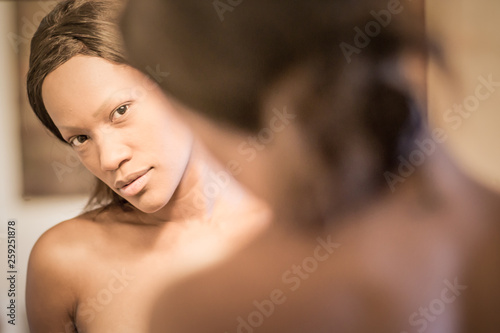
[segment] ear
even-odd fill
[[[269,180],[269,183],[265,192],[268,200],[277,210],[284,206],[283,212],[296,211],[289,207],[291,198],[296,195],[304,195],[303,190],[307,189],[308,193],[312,193],[308,187],[314,188],[324,172],[324,167],[317,150],[312,147],[302,127],[300,116],[296,109],[305,93],[310,89],[310,85],[313,75],[307,63],[301,66],[294,67],[289,70],[271,85],[261,99],[261,128],[255,135],[260,143],[264,145],[262,165]]]

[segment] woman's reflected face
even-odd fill
[[[171,198],[183,175],[190,157],[192,142],[192,135],[185,125],[173,114],[171,105],[156,85],[141,73],[130,66],[112,63],[102,58],[77,55],[56,69],[47,76],[42,87],[42,94],[45,107],[64,138],[74,149],[87,169],[117,193],[143,212],[150,213],[156,212],[165,206]]]

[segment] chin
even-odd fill
[[[159,204],[161,203],[156,204],[153,202],[150,202],[146,203],[140,203],[134,204],[135,207],[144,213],[149,214],[155,213],[162,209],[167,204],[163,203]]]
[[[162,209],[163,208],[168,204],[168,200],[166,200],[163,198],[157,198],[149,196],[145,196],[138,198],[135,202],[131,202],[136,208],[145,213],[150,214],[155,213]]]

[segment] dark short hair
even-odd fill
[[[265,95],[273,84],[294,67],[307,67],[311,75],[305,92],[296,98],[297,123],[304,133],[304,137],[330,170],[330,174],[320,175],[331,191],[323,194],[327,198],[340,195],[344,206],[363,199],[387,186],[383,172],[396,170],[399,155],[409,153],[413,148],[412,144],[423,123],[408,85],[397,70],[397,60],[404,50],[412,50],[423,56],[428,52],[422,22],[409,8],[405,14],[391,14],[392,22],[384,26],[375,19],[392,1],[366,0],[258,0],[225,2],[225,7],[216,8],[216,2],[193,0],[129,0],[121,25],[131,62],[141,68],[153,64],[169,71],[170,77],[160,84],[171,95],[198,111],[218,121],[229,123],[247,131],[257,131],[264,126],[262,104]],[[370,37],[369,45],[362,47],[354,43],[358,31],[363,31],[370,21],[380,26],[377,36]],[[356,49],[349,59],[346,50],[347,44]],[[331,211],[340,208],[331,203]]]
[[[103,0],[65,0],[58,3],[55,7],[41,22],[31,41],[31,49],[29,61],[29,69],[27,77],[27,92],[30,104],[35,114],[49,131],[61,141],[67,144],[45,108],[42,96],[42,86],[46,76],[70,59],[77,55],[83,55],[99,57],[118,64],[127,64],[122,38],[116,23],[120,14],[121,5],[119,1]],[[87,208],[116,204],[123,207],[127,202],[96,177],[96,186],[87,204]]]

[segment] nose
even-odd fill
[[[115,135],[105,135],[100,141],[100,166],[103,171],[113,171],[118,169],[122,164],[131,159],[131,154],[132,152],[130,148],[119,136]]]

